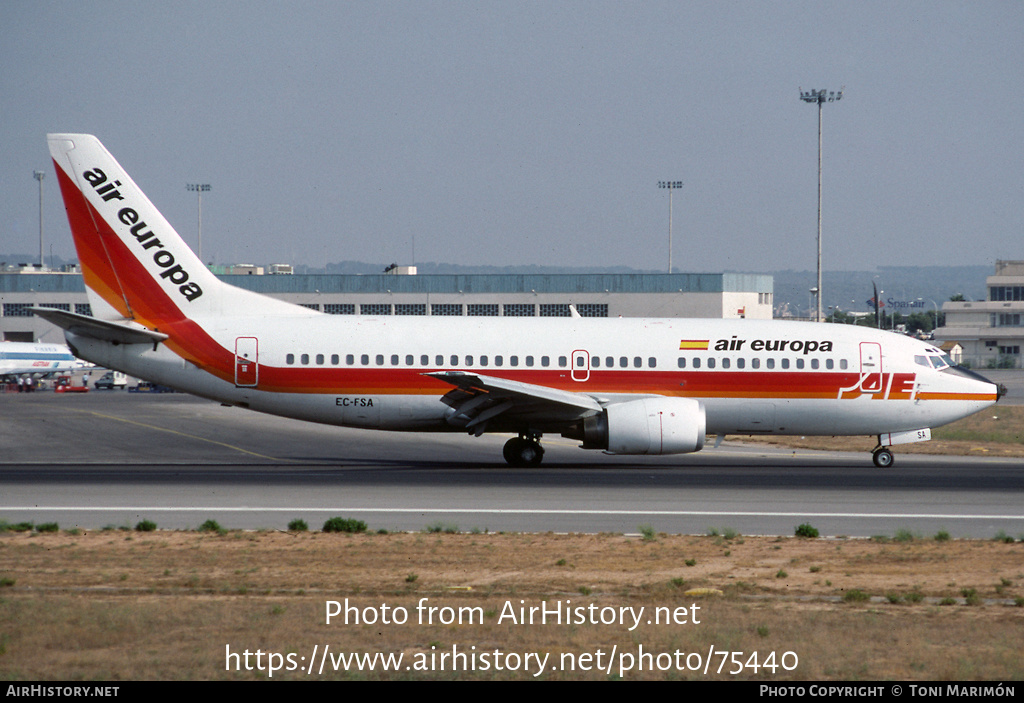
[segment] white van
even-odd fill
[[[126,373],[114,371],[108,371],[99,379],[94,383],[94,388],[98,390],[103,389],[113,390],[126,388],[127,384],[127,378]]]

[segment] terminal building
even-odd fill
[[[524,274],[416,275],[414,267],[396,267],[384,274],[362,275],[313,274],[273,275],[256,266],[247,268],[227,267],[217,277],[230,284],[330,314],[362,315],[529,316],[571,316],[570,305],[583,317],[663,317],[772,319],[773,276],[769,275],[728,273],[618,274]],[[83,314],[91,314],[81,274],[24,270],[0,274],[0,330],[4,341],[63,341],[62,331],[29,312],[32,306],[52,307]],[[281,274],[288,271],[267,267]]]
[[[949,301],[944,303],[942,309],[945,316],[945,325],[935,330],[935,340],[948,344],[958,343],[962,348],[962,361],[975,368],[1020,368],[1022,364],[1021,350],[1024,346],[1024,261],[1010,261],[996,260],[994,275],[986,277],[987,300],[981,301]]]

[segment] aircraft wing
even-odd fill
[[[424,374],[454,386],[453,390],[442,396],[441,401],[452,408],[447,420],[452,425],[462,426],[478,435],[484,432],[488,421],[501,415],[506,417],[525,416],[540,422],[567,422],[600,412],[603,408],[595,399],[587,395],[485,375],[456,371],[445,371]]]

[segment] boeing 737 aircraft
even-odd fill
[[[879,443],[872,456],[879,467],[892,464],[890,445],[929,439],[931,429],[995,404],[1000,394],[995,384],[958,366],[932,345],[903,336],[853,326],[749,320],[340,316],[326,314],[236,288],[219,281],[200,261],[101,143],[89,134],[51,134],[49,143],[94,317],[38,307],[33,311],[63,328],[74,354],[99,365],[218,401],[273,414],[350,427],[410,431],[510,432],[518,435],[505,443],[504,458],[514,466],[535,466],[542,461],[541,435],[551,432],[582,441],[582,448],[630,455],[687,453],[703,449],[706,434],[875,435]]]
[[[75,358],[70,349],[62,345],[56,344],[17,342],[0,342],[0,376],[30,374],[47,374],[72,370],[85,366],[84,362]]]

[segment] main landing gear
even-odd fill
[[[543,459],[544,451],[539,442],[540,435],[521,435],[510,440],[504,445],[503,454],[508,464],[515,467],[535,467],[540,465]]]
[[[892,466],[894,462],[894,455],[887,447],[879,446],[873,450],[872,455],[873,461],[876,466],[880,468],[888,468]]]

